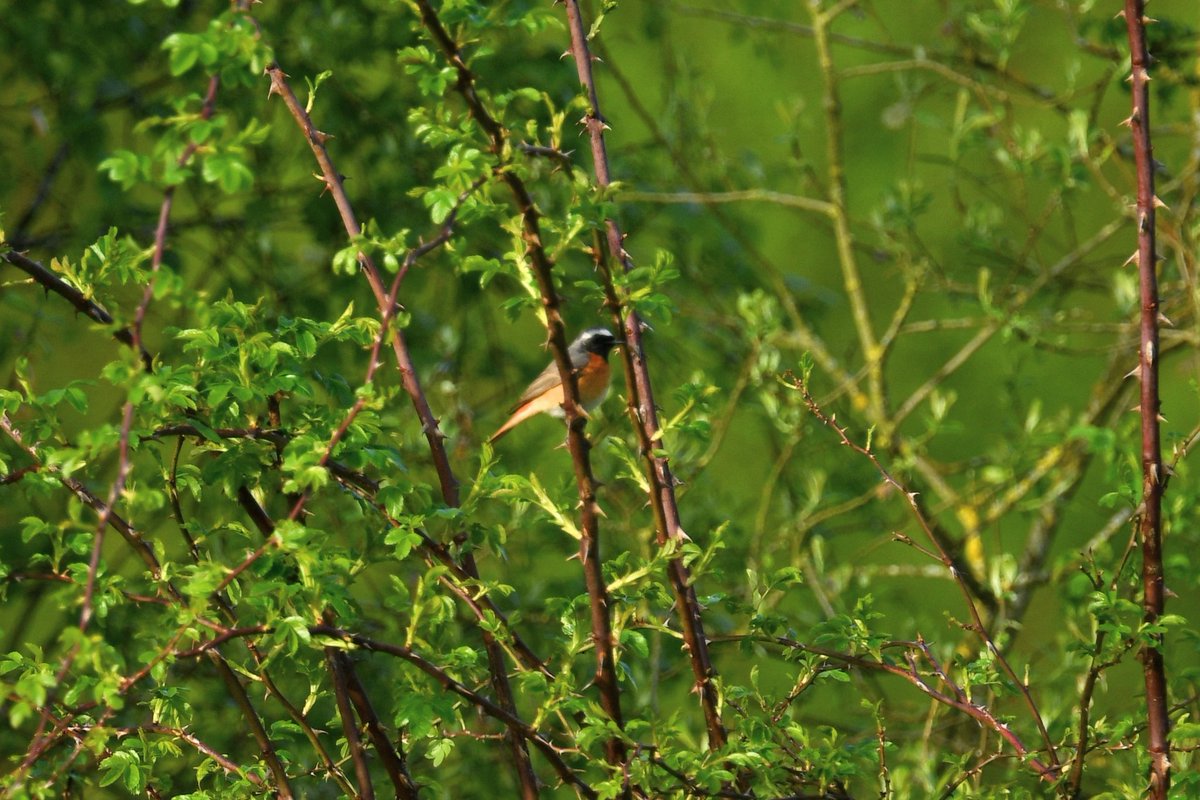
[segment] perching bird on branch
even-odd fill
[[[594,409],[605,399],[609,388],[611,371],[607,358],[614,347],[623,344],[609,330],[602,328],[591,328],[580,334],[569,346],[568,355],[577,383],[580,403],[585,412]],[[489,442],[494,442],[514,427],[534,415],[545,412],[557,417],[563,417],[564,392],[557,363],[552,361],[521,395],[508,420],[490,437]]]

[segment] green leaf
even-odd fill
[[[162,44],[162,48],[169,51],[168,62],[170,72],[172,76],[177,77],[181,76],[195,65],[201,56],[200,39],[197,35],[179,33],[174,33],[167,37]]]
[[[205,181],[217,184],[226,194],[232,194],[249,189],[253,185],[254,177],[253,173],[241,157],[235,153],[213,153],[203,160],[202,174]]]
[[[110,180],[119,184],[126,190],[130,189],[142,175],[142,161],[139,156],[129,150],[120,150],[102,161],[98,166],[99,170],[107,173]]]

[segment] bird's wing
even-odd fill
[[[548,366],[543,370],[525,390],[509,413],[514,412],[531,400],[541,395],[552,388],[560,385],[560,374],[556,362],[552,360]],[[588,364],[590,359],[590,354],[582,350],[577,350],[573,347],[569,352],[569,356],[572,366],[572,371],[576,374]]]
[[[533,399],[538,397],[553,388],[560,385],[560,375],[557,364],[552,361],[534,380],[524,391],[512,409],[514,411]]]

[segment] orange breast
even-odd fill
[[[609,387],[611,370],[607,359],[595,354],[590,354],[589,361],[577,374],[577,382],[581,402],[585,409],[590,410],[599,405],[605,397]]]

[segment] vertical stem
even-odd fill
[[[391,338],[391,344],[403,387],[421,423],[439,480],[442,497],[447,506],[456,507],[460,504],[459,484],[451,466],[438,420],[433,413],[418,377],[403,332],[397,327]],[[273,64],[266,69],[272,85],[271,93],[280,95],[308,141],[349,236],[353,238],[362,232],[341,179],[325,146],[328,136],[316,129],[308,113],[299,102],[278,65]],[[491,682],[501,706],[507,711],[515,714],[515,703],[505,667],[502,648],[494,636],[484,630],[483,639],[488,656]],[[523,800],[538,798],[538,783],[525,742],[510,731],[506,733]],[[394,297],[386,291],[378,268],[366,253],[359,253],[364,274],[386,320],[393,310]],[[473,556],[468,551],[459,559],[462,567],[474,580],[480,578]],[[399,757],[400,766],[404,767],[404,759]]]
[[[231,696],[240,709],[251,730],[274,781],[272,787],[276,797],[288,800],[294,796],[284,767],[276,752],[269,735],[248,696],[233,670],[219,653],[211,651],[208,655]]]
[[[586,421],[578,401],[578,387],[568,353],[568,346],[553,277],[553,261],[543,245],[539,212],[523,180],[512,170],[502,170],[501,177],[510,190],[520,216],[528,265],[538,284],[550,347],[562,381],[564,400],[563,405],[568,427],[567,443],[575,474],[580,507],[581,536],[579,553],[589,600],[597,666],[594,681],[599,691],[601,707],[619,729],[624,727],[616,668],[611,622],[610,599],[602,572],[599,531],[599,513],[589,455],[590,446],[584,432]],[[490,112],[475,89],[475,76],[462,57],[459,47],[441,21],[429,0],[416,0],[422,22],[440,51],[457,73],[456,89],[467,105],[470,115],[488,138],[494,155],[501,157],[506,147],[509,133]],[[612,766],[624,770],[627,751],[623,738],[612,736],[605,740],[606,761]],[[623,796],[630,797],[630,788],[627,784],[622,791]]]
[[[326,662],[332,675],[336,704],[358,783],[360,797],[364,800],[375,800],[375,794],[366,758],[365,750],[348,693],[345,663],[340,657],[340,652],[334,648],[326,647],[325,652]]]
[[[675,480],[666,457],[656,454],[661,448],[657,411],[641,338],[643,324],[636,311],[630,310],[621,321],[621,308],[607,264],[597,248],[597,264],[602,274],[608,304],[616,322],[623,327],[626,345],[623,351],[630,414],[651,484],[650,502],[655,519],[657,541],[660,547],[672,543],[678,547],[686,537],[681,522],[675,494]],[[720,697],[714,680],[717,674],[711,662],[698,599],[687,567],[678,554],[668,561],[668,575],[674,593],[686,650],[690,660],[706,722],[710,748],[720,748],[727,742],[727,734],[720,716]],[[602,187],[610,186],[611,180],[603,132],[606,127],[601,114],[584,23],[578,0],[565,0],[573,54],[579,79],[588,96],[588,111],[585,121],[589,135],[597,184]],[[633,263],[623,247],[624,235],[615,219],[606,219],[605,226],[608,253],[628,272]]]
[[[819,10],[819,0],[809,0],[812,12],[813,36],[820,70],[823,80],[823,107],[825,112],[828,189],[836,246],[844,284],[867,370],[869,411],[870,419],[878,426],[885,442],[890,439],[892,424],[886,417],[885,396],[882,365],[883,350],[874,332],[861,275],[858,268],[848,216],[842,142],[842,118],[836,71],[830,50],[828,28],[833,19],[847,7],[847,3],[840,3],[827,11]]]
[[[1155,196],[1149,109],[1149,55],[1145,41],[1144,0],[1125,0],[1124,11],[1131,57],[1132,110],[1128,122],[1132,132],[1137,179],[1137,263],[1139,272],[1141,305],[1139,367],[1141,386],[1141,414],[1143,489],[1139,530],[1143,552],[1142,578],[1144,622],[1154,625],[1164,610],[1161,506],[1163,483],[1159,420],[1160,404],[1158,385],[1159,322],[1155,228],[1156,205],[1161,201]],[[1170,784],[1167,699],[1165,671],[1160,637],[1156,636],[1140,650],[1146,696],[1150,767],[1148,798],[1165,800]]]

